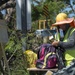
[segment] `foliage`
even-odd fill
[[[20,42],[18,35],[17,37],[16,31],[12,31],[12,32],[9,39],[8,43],[6,45],[5,50],[7,50],[11,52],[15,51],[13,50],[17,50],[21,49],[21,40]]]
[[[12,65],[10,65],[10,69],[11,75],[29,75],[28,71],[27,70],[27,62],[25,58],[25,56],[23,56],[22,50],[18,50],[16,53],[16,61],[15,59],[12,63]]]
[[[39,8],[36,10],[41,11],[39,13],[36,13],[38,15],[39,19],[46,19],[46,18],[44,18],[43,11],[42,10],[43,10],[43,7],[45,3],[46,5],[48,5],[49,8],[48,8],[49,9],[49,12],[50,14],[49,14],[48,18],[51,19],[51,24],[55,22],[55,18],[57,14],[61,12],[64,12],[68,14],[72,14],[72,13],[75,13],[73,6],[74,5],[74,0],[71,1],[71,0],[40,0],[40,1],[37,1],[37,0],[32,0],[33,3],[32,4],[35,7]],[[65,10],[66,8],[71,8],[71,10],[68,12],[68,10]],[[35,11],[32,11],[33,15],[32,17],[33,18],[33,16],[35,17],[33,12],[35,12]],[[37,19],[33,20],[34,21]],[[36,6],[35,4],[37,4]],[[39,16],[38,14],[40,14]],[[39,7],[39,6],[41,6]],[[32,8],[34,8],[32,7]],[[41,9],[41,10],[40,10]],[[38,18],[37,18],[38,19]]]
[[[39,19],[40,12],[38,11],[37,7],[34,7],[33,5],[32,11],[32,13],[33,11],[32,16],[34,16],[32,19],[32,21],[34,21],[38,19]]]
[[[56,1],[46,0],[46,1],[42,1],[42,0],[40,1],[40,3],[37,5],[36,6],[33,5],[32,3],[32,6],[35,6],[31,8],[34,8],[34,7],[37,8],[37,11],[39,11],[39,13],[36,12],[34,10],[32,11],[33,16],[35,17],[36,14],[38,15],[39,18],[37,18],[37,21],[38,19],[46,19],[46,17],[43,15],[43,6],[46,5],[48,6],[48,10],[49,10],[49,15],[48,15],[48,19],[50,19],[51,20],[51,25],[55,21],[55,16],[64,9],[65,6],[64,3],[62,3],[62,1],[58,1],[57,3]],[[35,21],[36,20],[36,18],[34,20],[32,16],[32,21]],[[39,7],[40,4],[40,7]],[[41,3],[41,2],[43,2]],[[35,13],[34,13],[35,12]],[[37,17],[37,16],[36,16]]]
[[[26,63],[27,63],[25,59],[25,57],[22,50],[22,43],[21,38],[21,34],[19,35],[17,31],[12,31],[12,32],[9,39],[8,43],[6,45],[5,50],[12,54],[14,53],[15,58],[13,62],[11,57],[10,61],[9,59],[9,63],[11,75],[20,75],[18,74],[23,75],[29,75],[27,70]],[[15,50],[15,54],[14,52]],[[19,31],[19,33],[20,33],[20,32]],[[19,36],[19,37],[18,38],[18,36]]]

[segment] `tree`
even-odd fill
[[[48,5],[49,12],[50,13],[48,17],[49,19],[51,19],[51,25],[53,22],[55,22],[55,18],[58,13],[63,12],[67,13],[67,14],[74,14],[75,12],[73,6],[75,4],[74,0],[71,1],[71,0],[40,0],[38,1],[38,0],[32,0],[33,1],[33,4],[32,5],[34,5],[34,7],[37,7],[37,11],[39,11],[39,13],[36,12],[35,11],[32,11],[34,17],[34,14],[37,14],[39,18],[36,19],[45,19],[45,17],[44,18],[43,11],[42,10],[43,10],[43,7],[44,5]],[[67,10],[65,11],[65,9],[67,9],[67,8],[71,8],[71,10],[69,11]],[[41,6],[39,7],[39,6]],[[40,10],[40,9],[42,9]],[[33,7],[32,7],[33,8]],[[35,12],[35,13],[34,12]]]
[[[65,6],[63,2],[62,4],[62,1],[58,1],[57,3],[57,0],[52,1],[54,0],[41,0],[37,2],[35,1],[33,1],[32,6],[35,6],[31,8],[35,8],[34,7],[38,9],[36,10],[40,13],[37,13],[37,12],[33,10],[32,13],[33,15],[32,20],[35,21],[36,20],[36,16],[35,15],[37,14],[38,15],[37,20],[42,19],[46,19],[46,17],[42,14],[44,13],[43,10],[44,5],[47,5],[48,7],[49,15],[48,16],[48,20],[49,18],[51,22],[50,25],[55,21],[55,17],[59,12],[63,12],[61,11],[63,10]],[[35,20],[33,20],[33,18],[34,16],[35,18]],[[37,4],[37,5],[34,4],[38,3]],[[39,6],[40,6],[40,7],[39,8]]]

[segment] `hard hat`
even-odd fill
[[[56,23],[52,24],[52,26],[64,25],[65,24],[71,24],[69,25],[75,27],[74,18],[68,18],[67,14],[63,13],[59,13],[56,17]]]
[[[64,20],[67,19],[67,14],[63,13],[59,13],[56,17],[56,22],[59,22]]]

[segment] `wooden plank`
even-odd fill
[[[45,69],[33,68],[27,68],[27,70],[28,70],[30,75],[52,75],[52,73],[57,71],[59,69],[57,68],[49,69]]]
[[[33,68],[27,68],[28,71],[46,71],[50,70],[53,71],[57,71],[59,69],[57,68],[49,69],[45,69]]]

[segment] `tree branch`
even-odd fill
[[[10,0],[0,0],[0,6],[1,6]]]
[[[75,10],[74,10],[72,5],[70,3],[70,6],[74,14],[75,14]]]
[[[11,7],[11,11],[8,13],[7,14],[5,18],[6,21],[9,22],[10,22],[11,18],[12,20],[12,15],[16,10],[12,8]]]
[[[16,3],[17,2],[12,0],[10,1],[9,1],[1,6],[0,9],[0,11],[4,9],[10,8],[11,7],[15,7]]]

